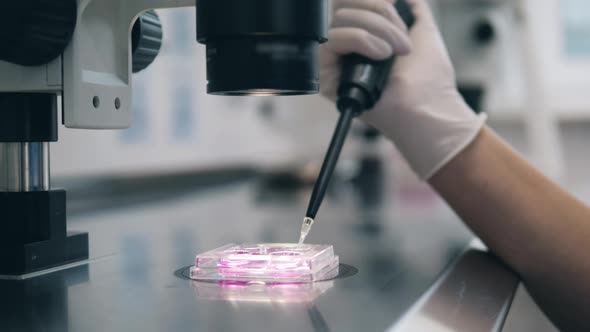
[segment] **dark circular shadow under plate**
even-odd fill
[[[339,272],[337,276],[331,279],[323,280],[321,281],[335,280],[348,278],[353,276],[357,274],[359,270],[351,265],[343,264],[339,264]],[[174,272],[175,276],[181,279],[190,280],[190,268],[193,266],[188,266],[179,269]]]

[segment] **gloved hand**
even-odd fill
[[[322,93],[335,102],[340,74],[339,58],[344,54],[357,53],[375,60],[383,60],[395,54],[398,58],[382,96],[373,110],[364,114],[362,119],[379,130],[393,141],[417,174],[423,179],[428,179],[432,176],[473,141],[485,123],[485,115],[477,116],[464,101],[457,91],[454,70],[438,29],[426,0],[407,0],[416,18],[415,24],[409,31],[393,7],[394,0],[334,0],[334,14],[328,42],[321,49],[321,75]]]

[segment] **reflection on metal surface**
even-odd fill
[[[449,269],[397,324],[391,328],[389,332],[416,331],[447,332],[501,331],[518,284],[519,280],[515,274],[489,253],[479,250],[469,250]]]
[[[73,306],[69,301],[77,286],[84,285],[89,279],[89,269],[88,264],[71,268],[67,271],[60,271],[25,280],[0,280],[0,293],[3,299],[11,299],[7,301],[0,301],[0,331],[66,331],[71,329],[69,318]]]
[[[100,332],[107,331],[266,331],[301,332],[336,331],[340,332],[383,331],[397,321],[438,278],[443,270],[461,253],[472,237],[451,211],[392,202],[398,193],[394,181],[382,179],[383,191],[370,195],[363,189],[370,190],[374,182],[361,180],[352,185],[342,184],[323,208],[323,223],[317,225],[309,240],[333,244],[342,259],[360,270],[353,279],[342,264],[339,279],[300,287],[312,287],[307,289],[268,288],[263,290],[250,288],[219,288],[217,284],[199,284],[192,287],[190,279],[176,277],[171,271],[191,263],[195,254],[222,243],[244,243],[264,240],[270,242],[289,241],[299,229],[301,213],[305,208],[309,194],[303,187],[286,194],[269,190],[262,199],[258,194],[258,178],[212,187],[209,179],[206,183],[178,177],[171,186],[169,178],[146,182],[133,180],[118,185],[115,191],[92,185],[91,190],[104,190],[103,198],[92,196],[83,204],[98,207],[90,213],[77,213],[70,221],[77,230],[89,231],[91,235],[91,264],[30,279],[23,291],[15,292],[0,290],[0,306],[9,310],[0,313],[0,331],[27,331],[31,330]],[[63,284],[51,277],[59,275],[69,279],[85,276],[80,270],[86,268],[86,276],[73,288],[69,282],[67,296],[49,295],[63,289]],[[121,200],[129,200],[130,188],[144,190],[149,198],[121,206]],[[360,232],[359,227],[364,224],[374,225],[373,232]],[[478,307],[495,300],[481,297]],[[187,183],[204,190],[185,190]],[[496,279],[495,275],[478,276],[487,279]],[[106,256],[110,258],[97,261],[93,259]],[[188,276],[188,267],[180,275]]]
[[[333,280],[311,283],[287,284],[252,284],[236,282],[204,282],[191,280],[191,287],[195,292],[198,297],[210,300],[217,300],[233,302],[251,302],[274,303],[310,303],[335,285]]]

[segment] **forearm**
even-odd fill
[[[529,290],[549,316],[564,330],[590,329],[590,261],[588,257],[590,246],[590,209],[533,168],[489,129],[484,129],[473,143],[436,174],[431,180],[431,184],[475,233],[484,241],[493,252],[520,274]]]

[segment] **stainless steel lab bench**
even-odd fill
[[[335,183],[307,242],[333,244],[343,264],[341,278],[311,285],[241,288],[194,282],[183,277],[183,269],[191,264],[196,254],[229,243],[292,242],[296,240],[310,188],[294,184],[269,182],[257,175],[246,175],[218,184],[201,184],[188,179],[158,180],[150,185],[139,181],[87,184],[71,191],[69,229],[90,232],[90,261],[69,268],[23,279],[0,281],[0,331],[324,331],[480,331],[501,330],[518,282],[516,276],[490,255],[478,249],[470,249],[473,237],[453,214],[427,189],[390,176],[361,178],[351,183]]]

